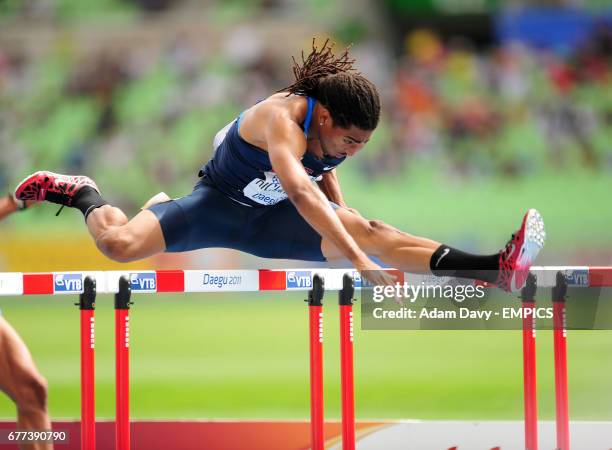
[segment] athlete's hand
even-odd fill
[[[374,285],[394,285],[398,279],[395,276],[387,272],[381,267],[370,260],[368,257],[363,258],[354,263],[354,266],[367,281]]]

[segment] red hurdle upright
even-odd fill
[[[90,277],[86,277],[83,283],[83,291],[80,295],[78,304],[80,311],[81,383],[81,450],[95,450],[95,373],[94,356],[95,334],[94,320],[96,289],[96,281]]]
[[[129,392],[129,313],[131,290],[130,282],[124,277],[119,278],[119,290],[115,297],[115,331],[116,367],[116,450],[130,450],[130,445]]]
[[[556,403],[556,418],[557,450],[569,450],[570,446],[569,437],[569,419],[568,384],[567,366],[566,329],[566,305],[567,281],[562,272],[558,272],[556,276],[556,284],[552,291],[553,310],[554,344],[555,391]]]
[[[537,287],[537,278],[533,273],[529,273],[526,283],[521,291],[523,322],[523,363],[524,385],[524,414],[525,436],[525,450],[537,450],[538,446],[537,413],[537,390],[536,367],[536,338],[535,313],[535,295]]]
[[[343,287],[339,294],[340,322],[341,366],[342,413],[342,422],[343,450],[355,450],[355,421],[354,398],[354,365],[353,349],[354,333],[353,310],[354,287],[352,277],[348,274],[344,274],[343,279]]]
[[[312,281],[312,288],[308,293],[309,317],[310,367],[311,423],[311,450],[324,450],[324,411],[323,388],[323,322],[322,301],[324,293],[324,280],[318,275],[314,275]]]

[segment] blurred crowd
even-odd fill
[[[90,174],[116,204],[128,208],[137,207],[153,193],[163,190],[174,196],[190,191],[199,168],[210,157],[213,134],[246,107],[291,83],[290,56],[268,48],[265,41],[240,30],[229,34],[218,50],[179,34],[154,52],[129,45],[82,54],[73,50],[77,45],[64,35],[46,51],[34,54],[18,47],[0,49],[0,189],[7,189],[30,171],[43,168],[55,171]],[[612,170],[612,41],[610,29],[600,28],[577,51],[562,53],[535,50],[515,42],[484,51],[473,48],[469,41],[457,38],[444,43],[434,32],[424,29],[406,35],[403,55],[388,55],[389,64],[380,64],[381,45],[357,44],[352,51],[359,61],[371,61],[362,71],[381,84],[384,114],[375,138],[355,163],[360,170],[384,183],[384,175],[408,171],[413,160],[431,160],[446,173],[461,177],[520,177],[550,169],[559,170],[580,165],[599,172]],[[294,55],[309,44],[296,41]]]
[[[396,77],[396,96],[391,118],[393,125],[393,161],[387,167],[400,167],[417,154],[439,157],[456,173],[471,175],[498,174],[504,176],[522,176],[548,167],[557,168],[580,165],[596,170],[612,168],[612,29],[602,27],[595,30],[590,39],[575,51],[567,54],[538,50],[516,43],[498,46],[487,51],[476,52],[466,40],[456,39],[444,44],[430,31],[422,30],[411,33],[406,39],[406,51],[400,61]]]

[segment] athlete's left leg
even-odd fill
[[[36,202],[47,201],[62,205],[57,214],[66,206],[76,208],[83,213],[88,230],[101,252],[111,259],[120,262],[125,262],[137,260],[152,256],[165,250],[166,246],[160,224],[155,214],[148,210],[143,210],[131,220],[118,208],[110,205],[102,198],[95,182],[86,176],[69,176],[46,171],[38,171],[24,179],[15,189],[15,198],[27,202]],[[160,193],[146,203],[151,204],[168,199]]]

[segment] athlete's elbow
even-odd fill
[[[298,209],[302,206],[309,202],[312,198],[312,194],[311,190],[305,187],[298,186],[293,188],[286,191],[287,195],[290,200]]]

